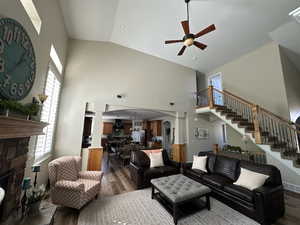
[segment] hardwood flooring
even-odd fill
[[[110,196],[124,193],[129,192],[135,190],[134,185],[131,180],[128,168],[123,166],[122,163],[112,157],[108,158],[108,154],[104,154],[103,165],[102,169],[104,173],[104,178],[103,176],[101,191],[100,196]],[[278,221],[275,225],[300,225],[300,194],[293,193],[286,190],[285,197],[286,207],[286,211],[285,216]],[[63,207],[59,207],[57,210],[54,221],[54,225],[77,225],[79,211]]]

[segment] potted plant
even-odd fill
[[[34,187],[28,191],[28,200],[27,204],[28,206],[29,214],[34,215],[39,213],[40,206],[41,202],[44,198],[46,194],[46,190],[45,185],[41,185],[38,187]]]

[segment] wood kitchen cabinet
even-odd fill
[[[155,137],[156,136],[161,136],[162,134],[162,121],[160,120],[156,120],[154,121],[150,121],[150,130],[152,131],[152,135]]]
[[[124,134],[126,135],[130,135],[131,133],[132,123],[124,123]]]
[[[113,133],[113,123],[109,122],[104,122],[103,125],[103,134],[105,135],[109,135]]]

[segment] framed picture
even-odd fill
[[[209,135],[208,130],[209,129],[199,128],[195,128],[195,134],[194,134],[196,138],[201,139],[208,139],[208,133]]]

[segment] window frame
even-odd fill
[[[36,137],[35,144],[34,161],[35,163],[39,163],[47,159],[52,155],[54,143],[55,143],[55,138],[56,130],[58,119],[58,114],[60,101],[61,95],[62,84],[62,80],[61,76],[54,63],[51,58],[49,63],[47,71],[47,75],[45,81],[43,93],[45,93],[48,79],[50,71],[51,71],[57,80],[60,84],[57,102],[57,106],[56,110],[55,121],[53,127],[53,131],[51,143],[50,151],[44,152],[40,156],[40,153],[37,157],[38,139],[40,135]],[[44,105],[42,105],[40,113],[40,116],[42,116]],[[43,136],[47,135],[45,132],[45,134],[41,136]]]

